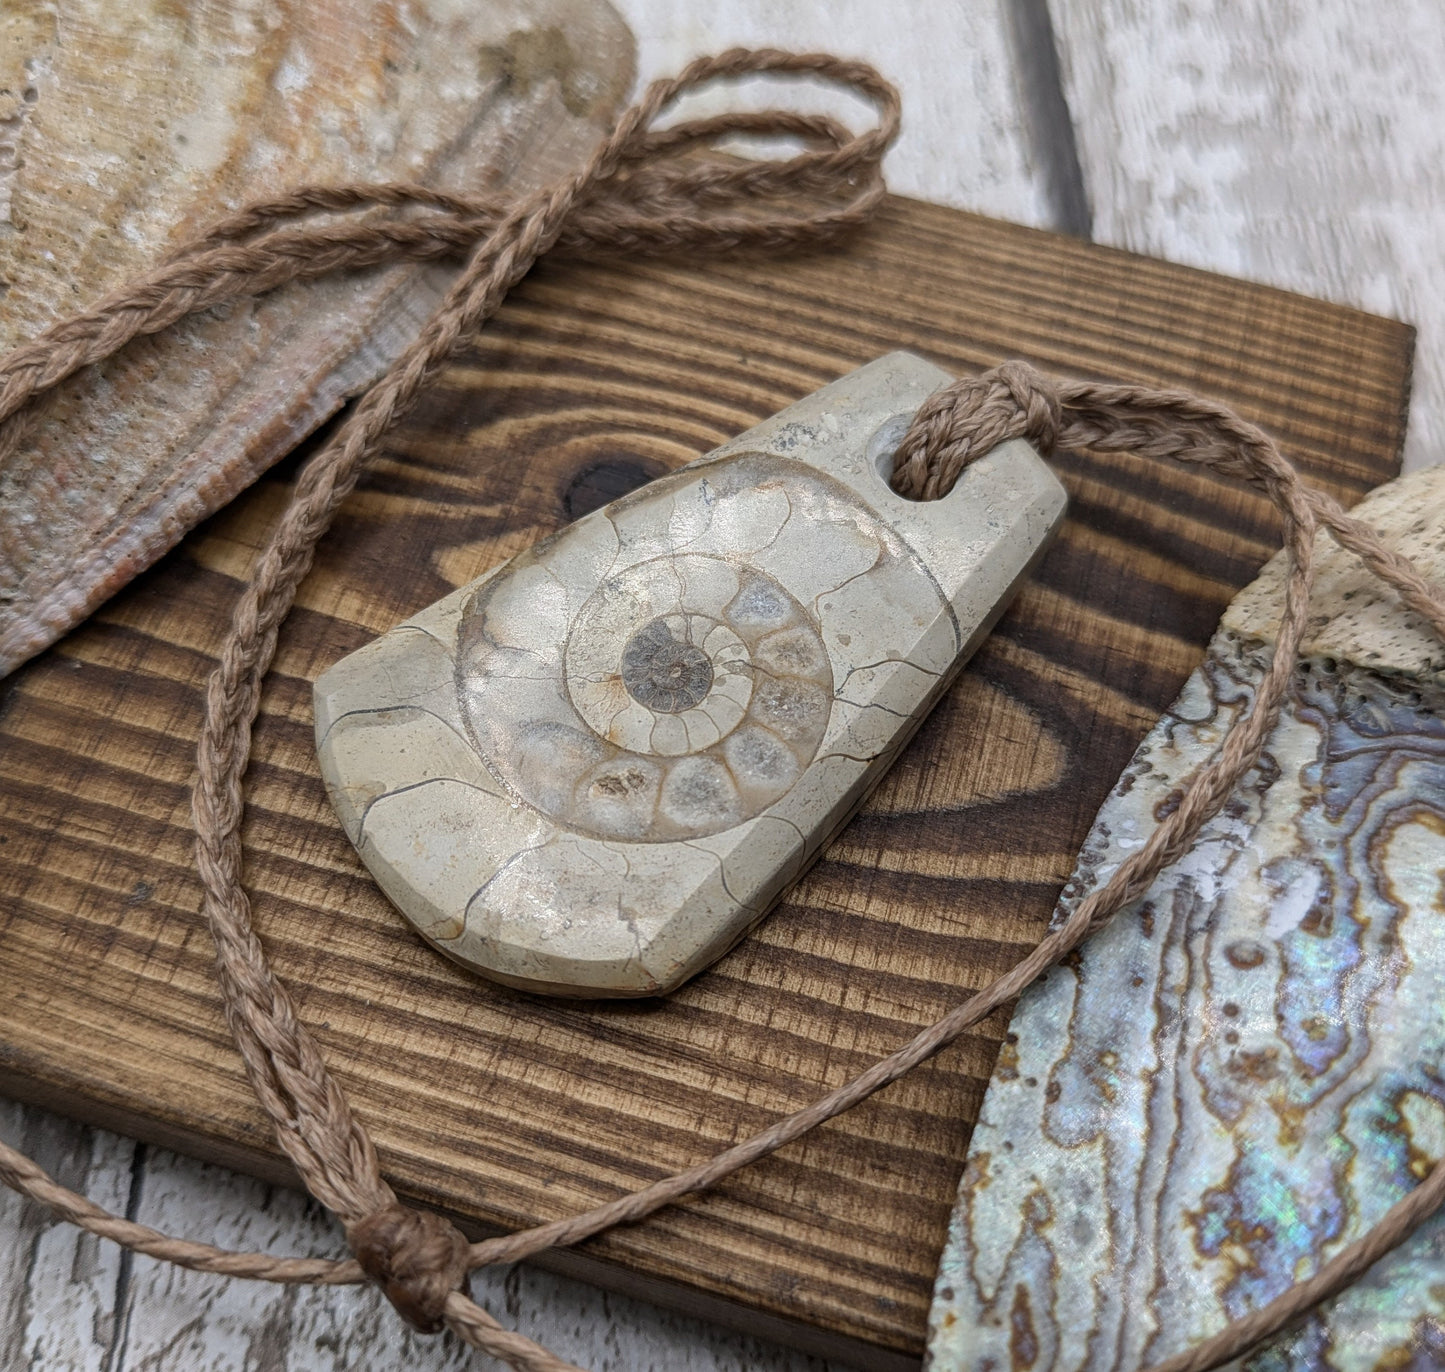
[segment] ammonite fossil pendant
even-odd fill
[[[467,967],[511,986],[567,996],[641,996],[667,992],[724,953],[792,884],[878,779],[994,621],[1062,519],[1066,494],[1028,445],[1011,441],[969,467],[948,497],[917,503],[894,494],[886,477],[892,451],[921,400],[950,378],[923,360],[895,353],[841,379],[699,460],[589,515],[435,604],[329,669],[314,689],[320,769],[347,834],[383,889],[426,940]]]

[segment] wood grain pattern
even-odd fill
[[[309,683],[329,662],[638,475],[676,466],[858,363],[900,345],[962,371],[1018,354],[1054,370],[1188,386],[1223,396],[1274,429],[1313,477],[1348,501],[1393,471],[1401,439],[1411,331],[1365,315],[911,202],[893,201],[878,225],[843,253],[771,263],[542,268],[396,437],[329,537],[284,634],[257,734],[247,831],[259,931],[404,1191],[485,1229],[529,1223],[598,1202],[721,1147],[859,1070],[1018,956],[1036,938],[1096,807],[1141,736],[1195,663],[1222,606],[1266,557],[1274,534],[1261,500],[1201,475],[1081,454],[1058,463],[1074,499],[1071,521],[1033,583],[870,803],[786,904],[711,972],[663,1004],[549,1005],[472,981],[415,940],[363,873],[327,807],[310,745]],[[187,791],[202,683],[226,613],[287,488],[284,470],[212,522],[81,630],[4,685],[0,703],[1,1078],[7,1091],[275,1178],[284,1174],[221,1023],[190,864]],[[708,1196],[589,1245],[583,1257],[612,1271],[780,1319],[829,1346],[915,1358],[965,1141],[1003,1029],[998,1021],[836,1124]]]

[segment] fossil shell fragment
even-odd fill
[[[453,189],[526,191],[582,160],[627,92],[632,76],[632,37],[603,0],[245,0],[218,5],[192,0],[7,0],[0,12],[0,350],[7,350],[160,261],[174,244],[231,208],[305,183],[410,178]],[[0,452],[0,675],[46,646],[218,508],[376,376],[418,329],[452,276],[450,267],[397,267],[295,285],[192,318],[65,383],[13,452]]]
[[[1062,518],[1064,490],[1026,444],[1007,444],[972,466],[947,499],[919,504],[894,495],[881,471],[917,404],[948,377],[920,359],[897,353],[842,379],[707,456],[575,523],[338,663],[316,683],[316,728],[323,777],[348,834],[382,887],[426,938],[463,964],[513,986],[561,994],[644,995],[667,991],[727,950],[799,874],[875,782],[993,621]]]
[[[1270,1300],[1362,1234],[1445,1153],[1445,664],[1443,646],[1352,558],[1321,533],[1310,632],[1283,711],[1258,764],[1185,858],[1020,1001],[975,1130],[934,1296],[929,1365],[932,1369],[1020,1368],[1072,1372],[1151,1366]],[[1214,754],[1225,729],[1249,707],[1274,643],[1284,564],[1279,558],[1230,607],[1202,665],[1143,744],[1100,812],[1060,908],[1069,908],[1144,840],[1175,788]],[[1438,1216],[1355,1285],[1243,1364],[1257,1372],[1340,1372],[1445,1366],[1445,1224]],[[1445,468],[1433,468],[1379,488],[1356,511],[1440,584],[1445,581]]]

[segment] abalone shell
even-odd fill
[[[1445,699],[1445,647],[1352,557],[1322,534],[1309,634],[1284,709],[1259,761],[1184,859],[1019,1001],[971,1143],[932,1306],[929,1367],[1089,1372],[1149,1367],[1265,1304],[1362,1234],[1445,1153]],[[1060,917],[1145,839],[1177,785],[1214,754],[1227,726],[1249,707],[1274,641],[1284,563],[1278,558],[1230,607],[1202,665],[1142,745],[1100,812],[1059,908]],[[1241,1364],[1255,1372],[1343,1372],[1445,1367],[1445,1221],[1437,1217],[1346,1292]],[[1440,584],[1445,580],[1445,469],[1434,468],[1380,488],[1356,511]]]
[[[7,0],[0,15],[0,351],[7,351],[158,263],[179,242],[231,208],[305,184],[414,178],[447,189],[523,193],[578,163],[595,144],[633,80],[632,36],[603,0],[243,0],[219,5],[193,0]],[[452,269],[431,265],[397,267],[306,282],[198,315],[74,377],[44,402],[34,423],[0,447],[0,675],[46,646],[253,480],[387,366],[438,302]]]

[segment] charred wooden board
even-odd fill
[[[1413,334],[1407,327],[1329,305],[898,199],[844,252],[780,261],[541,268],[430,395],[347,506],[286,628],[258,730],[247,835],[259,930],[404,1192],[457,1214],[478,1232],[551,1218],[605,1200],[714,1151],[844,1080],[1016,959],[1040,934],[1096,808],[1145,732],[1195,665],[1223,607],[1269,555],[1275,531],[1262,499],[1200,474],[1115,456],[1067,455],[1056,463],[1074,502],[1062,536],[1020,599],[869,803],[785,905],[711,971],[666,1001],[584,1006],[544,1002],[477,982],[420,943],[365,875],[327,805],[311,747],[310,682],[335,659],[564,522],[717,444],[855,365],[900,346],[961,372],[1020,355],[1052,370],[1189,387],[1225,398],[1276,432],[1312,478],[1349,502],[1397,469]],[[0,687],[0,1084],[11,1093],[269,1176],[286,1174],[223,1026],[191,862],[188,793],[203,682],[239,586],[288,492],[283,468],[198,532],[91,621]],[[664,1293],[713,1314],[746,1307],[748,1327],[866,1356],[871,1368],[921,1351],[931,1282],[973,1119],[1004,1028],[1000,1017],[874,1101],[705,1197],[558,1259],[604,1280]]]

